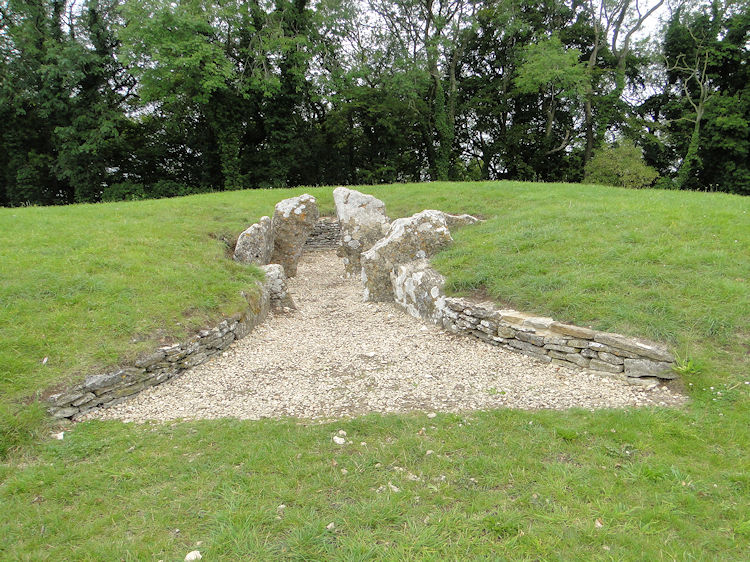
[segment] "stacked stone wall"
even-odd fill
[[[309,251],[335,249],[339,246],[341,238],[341,227],[339,221],[331,217],[325,217],[318,220],[303,247],[303,251]]]
[[[429,320],[455,333],[464,334],[512,351],[523,353],[541,361],[578,369],[584,369],[621,378],[633,384],[649,384],[655,379],[675,379],[676,375],[672,368],[675,359],[668,350],[652,342],[559,322],[547,317],[541,317],[509,309],[503,309],[491,303],[480,303],[461,298],[445,297],[443,289],[446,280],[423,259],[398,267],[391,276],[396,300],[411,315]]]
[[[212,328],[203,330],[184,342],[158,348],[137,358],[132,365],[104,373],[89,376],[81,383],[64,392],[50,396],[48,411],[56,418],[76,418],[97,407],[111,407],[124,401],[148,387],[157,385],[178,376],[186,370],[201,364],[226,348],[233,342],[243,338],[265,319],[269,311],[270,297],[268,288],[263,283],[259,296],[249,299],[249,306],[243,313],[223,320]]]

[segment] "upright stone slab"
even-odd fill
[[[287,277],[292,277],[296,275],[298,262],[305,242],[312,231],[319,217],[319,211],[314,197],[308,194],[304,194],[300,196],[283,200],[276,204],[272,222],[274,235],[274,249],[270,262],[281,264]]]
[[[361,253],[367,250],[387,233],[390,223],[385,210],[385,203],[371,195],[366,194],[344,187],[338,187],[333,192],[336,214],[341,226],[341,238],[337,256],[343,258],[346,275],[359,275],[361,269],[360,258]]]
[[[259,265],[264,265],[269,263],[274,247],[274,234],[271,217],[263,216],[258,223],[253,224],[246,230],[240,234],[234,253],[234,260],[241,263],[253,263]]]
[[[393,301],[393,291],[390,275],[396,266],[415,260],[430,257],[453,240],[447,225],[449,220],[458,225],[461,220],[465,224],[478,221],[473,217],[448,215],[440,211],[432,210],[425,210],[410,217],[398,219],[392,223],[386,236],[378,241],[367,251],[361,255],[361,275],[364,286],[364,301]]]

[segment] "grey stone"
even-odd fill
[[[371,195],[343,187],[338,187],[332,191],[338,220],[341,226],[341,237],[337,255],[343,259],[345,271],[348,275],[359,275],[361,267],[360,260],[360,255],[369,249],[387,233],[390,223],[389,219],[386,214],[385,203]]]
[[[443,290],[445,282],[444,277],[432,268],[426,259],[421,259],[397,266],[391,273],[392,288],[396,303],[403,307],[412,316],[429,320],[436,323],[440,323],[445,309],[444,294]]]
[[[503,338],[515,338],[517,331],[509,326],[499,325],[497,331],[497,335]]]
[[[592,329],[557,322],[553,322],[549,328],[551,331],[581,339],[594,339],[596,332]]]
[[[297,308],[291,296],[288,292],[287,287],[286,276],[284,272],[284,268],[278,264],[270,264],[261,267],[265,274],[266,278],[265,280],[272,306],[277,307],[287,307],[293,309]]]
[[[593,358],[589,364],[589,368],[593,370],[611,373],[618,373],[623,372],[623,365],[616,365]]]
[[[53,405],[58,407],[67,406],[71,405],[71,404],[87,394],[89,392],[72,391],[53,395],[48,398],[48,402]]]
[[[594,351],[608,353],[622,357],[626,358],[630,358],[634,359],[639,357],[638,355],[624,350],[615,348],[598,342],[593,341],[589,343],[589,348]]]
[[[162,350],[158,350],[153,352],[141,355],[135,360],[134,365],[139,368],[147,368],[160,362],[165,358],[165,354]]]
[[[125,368],[114,372],[91,376],[86,378],[84,382],[84,386],[87,390],[99,395],[107,391],[111,388],[115,386],[131,384],[137,382],[143,378],[145,374],[145,370],[136,368]]]
[[[581,339],[573,338],[574,339],[569,339],[565,345],[567,345],[571,347],[582,348],[587,348],[591,342],[590,341]]]
[[[544,338],[527,332],[519,331],[516,335],[516,339],[533,344],[534,345],[540,347],[544,346]]]
[[[184,358],[180,363],[181,367],[185,369],[191,368],[200,364],[206,361],[208,357],[207,353],[203,352],[197,352]]]
[[[68,418],[78,413],[79,409],[74,407],[67,407],[65,408],[52,408],[49,410],[53,418],[59,419]]]
[[[393,301],[393,290],[390,275],[396,266],[418,259],[430,257],[453,240],[447,227],[444,214],[439,211],[426,210],[407,218],[398,219],[391,224],[386,236],[377,241],[370,249],[361,254],[361,276],[364,286],[364,301]]]
[[[517,349],[530,352],[535,354],[546,355],[543,349],[530,343],[525,342],[515,339],[509,341],[509,345]]]
[[[621,365],[625,362],[623,358],[613,354],[603,351],[598,352],[598,358],[602,361],[616,365]]]
[[[580,352],[581,355],[588,358],[598,358],[598,353],[595,351],[591,349],[581,349]]]
[[[622,350],[657,361],[668,362],[674,362],[674,357],[670,352],[653,343],[626,337],[619,334],[600,332],[594,338],[595,341],[617,349]]]
[[[305,242],[312,231],[319,218],[319,211],[314,197],[308,194],[304,194],[297,197],[286,199],[276,204],[272,222],[274,237],[274,249],[270,261],[282,265],[287,277],[292,277],[296,275],[298,262]]]
[[[96,397],[94,393],[89,392],[83,395],[76,400],[72,402],[72,406],[79,407],[88,403],[95,399]]]
[[[252,225],[240,234],[235,249],[233,257],[235,261],[242,263],[252,263],[258,265],[263,265],[268,264],[274,249],[274,231],[271,217],[263,216],[258,223]]]
[[[532,347],[532,349],[536,350],[515,348],[515,347],[507,347],[507,349],[518,352],[544,363],[550,363],[552,360],[552,358],[544,354],[541,349],[536,347]]]
[[[100,404],[110,404],[112,400],[113,400],[130,396],[139,392],[148,386],[145,382],[141,382],[125,386],[120,386],[110,391],[97,396],[96,402]]]
[[[523,326],[528,328],[532,328],[536,330],[548,330],[554,321],[552,318],[544,317],[529,317],[524,320]]]
[[[550,357],[566,361],[576,365],[579,367],[588,367],[589,363],[589,359],[581,356],[580,354],[575,353],[573,354],[563,353],[556,351],[549,351]]]
[[[667,362],[655,361],[647,359],[628,359],[624,359],[624,372],[629,377],[657,377],[663,379],[673,379],[677,378],[677,374],[672,369],[672,364]]]
[[[563,345],[545,344],[544,349],[556,351],[564,353],[578,353],[579,349]]]
[[[550,345],[567,346],[569,339],[567,338],[547,336],[543,338],[545,345]]]

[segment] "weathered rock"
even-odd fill
[[[517,339],[534,345],[540,347],[544,346],[544,338],[533,334],[528,332],[519,331],[515,336]]]
[[[592,358],[588,367],[593,370],[598,371],[610,373],[619,373],[623,371],[623,366],[613,364],[600,360],[596,358]]]
[[[234,252],[234,260],[243,263],[253,263],[259,265],[264,265],[269,263],[274,249],[274,231],[271,218],[267,216],[263,216],[258,223],[253,224],[246,230],[240,234]]]
[[[392,287],[396,302],[406,309],[409,314],[415,317],[430,320],[434,322],[440,322],[443,316],[443,311],[445,307],[444,288],[445,278],[431,267],[425,258],[397,266],[391,274]]]
[[[283,267],[278,264],[268,264],[260,268],[266,273],[266,281],[272,306],[277,307],[286,307],[296,309],[296,306],[292,298],[287,289],[286,276]]]
[[[160,362],[165,358],[165,354],[162,350],[157,350],[150,353],[146,353],[141,355],[135,360],[134,365],[139,368],[147,368]]]
[[[580,367],[584,367],[584,368],[589,366],[589,359],[575,353],[571,354],[567,353],[563,353],[556,351],[549,351],[550,357],[566,361],[574,364]]]
[[[397,266],[417,259],[428,258],[453,241],[446,223],[445,214],[439,211],[426,210],[407,218],[398,219],[391,224],[387,235],[379,240],[368,250],[361,254],[361,275],[364,286],[364,301],[393,301],[393,290],[390,277],[391,272]]]
[[[319,217],[319,211],[314,197],[306,193],[300,196],[283,200],[276,204],[272,221],[274,240],[274,249],[270,261],[282,265],[287,277],[292,277],[296,275],[298,262],[305,242],[312,231]]]
[[[552,318],[546,317],[529,317],[524,320],[523,325],[526,328],[530,328],[534,330],[548,330],[554,321]]]
[[[602,351],[598,353],[598,358],[602,361],[615,365],[622,365],[624,361],[622,357]]]
[[[589,340],[594,339],[595,331],[590,329],[573,325],[565,324],[558,322],[552,322],[549,328],[551,331],[576,338]]]
[[[631,377],[657,377],[663,379],[673,379],[678,377],[672,369],[672,364],[667,362],[655,361],[647,359],[624,359],[624,371],[626,376]]]
[[[387,233],[390,223],[385,210],[385,204],[380,200],[372,196],[344,187],[338,187],[333,192],[337,218],[341,226],[341,238],[337,256],[343,258],[346,274],[351,275],[359,275],[361,267],[360,262],[360,254],[369,249]]]
[[[446,224],[449,229],[453,229],[456,227],[467,226],[479,222],[479,219],[471,215],[465,214],[458,215],[454,215],[446,213],[443,213],[445,218]]]
[[[656,361],[669,362],[673,362],[674,358],[671,353],[653,343],[626,337],[618,334],[601,332],[597,332],[594,338],[595,341],[617,349],[626,351],[640,356],[647,357]]]

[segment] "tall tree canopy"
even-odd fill
[[[666,6],[665,0],[229,0],[220,3],[201,0],[0,0],[0,205],[50,204],[167,196],[213,190],[300,185],[501,178],[579,182],[595,154],[638,156],[658,172],[657,187],[750,193],[750,3],[746,0],[722,0]],[[658,14],[667,16],[659,32]]]

